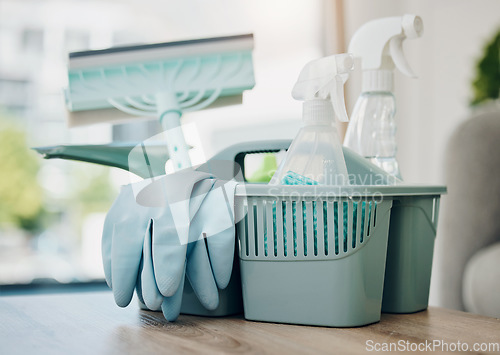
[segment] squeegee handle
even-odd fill
[[[164,131],[165,131],[167,142],[166,142],[168,151],[176,171],[191,167],[191,163],[189,155],[189,148],[185,141],[184,135],[180,123],[182,112],[178,104],[175,93],[169,92],[161,92],[156,95],[157,106],[160,122]]]
[[[167,148],[171,159],[174,165],[176,171],[191,167],[191,163],[189,155],[189,148],[185,141],[182,129],[180,123],[180,112],[173,111],[169,111],[162,116],[161,119],[162,126],[165,132]]]

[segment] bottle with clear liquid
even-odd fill
[[[302,70],[292,92],[294,98],[303,102],[303,126],[293,141],[284,159],[271,179],[270,184],[281,185],[336,185],[340,186],[349,184],[347,170],[342,148],[335,124],[335,118],[344,121],[348,121],[344,100],[344,93],[343,86],[353,68],[353,57],[349,54],[339,54],[322,58],[309,62]]]
[[[348,185],[348,175],[339,136],[334,124],[335,113],[329,100],[311,100],[304,102],[304,124],[289,148],[287,155],[276,171],[270,183],[275,184],[294,184]]]
[[[362,91],[355,105],[349,126],[347,130],[344,145],[350,148],[368,160],[394,176],[401,179],[398,163],[396,159],[396,148],[395,98],[392,93],[394,90],[393,73],[396,69],[405,75],[411,77],[416,77],[408,63],[403,51],[403,42],[421,37],[423,33],[423,23],[421,17],[411,14],[400,16],[383,18],[370,21],[358,29],[351,39],[348,51],[361,60],[362,78]]]
[[[361,94],[356,103],[346,135],[344,145],[354,150],[371,162],[400,179],[401,175],[396,157],[397,146],[396,139],[395,100],[393,93],[386,90],[386,92],[365,92]]]

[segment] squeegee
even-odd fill
[[[191,165],[188,153],[189,148],[186,143],[180,125],[180,119],[183,113],[228,104],[241,103],[243,90],[251,89],[255,84],[252,59],[253,34],[236,36],[122,47],[114,47],[109,49],[70,53],[68,69],[68,87],[65,91],[66,106],[70,112],[69,119],[70,126],[113,121],[120,111],[130,115],[131,119],[144,118],[158,118],[165,132],[167,150],[175,168],[178,171]]]

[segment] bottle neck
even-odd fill
[[[364,70],[362,76],[362,92],[393,92],[393,70]]]
[[[385,99],[391,99],[395,101],[395,97],[393,93],[392,92],[384,91],[370,91],[366,92],[361,92],[360,97],[367,99],[371,99],[375,97],[381,97]]]
[[[334,122],[335,114],[330,100],[318,99],[304,101],[303,106],[303,120],[305,125],[332,125]]]

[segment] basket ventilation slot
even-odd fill
[[[296,199],[288,198],[283,199],[255,197],[247,197],[247,214],[242,222],[243,226],[240,237],[242,248],[246,256],[254,256],[272,259],[277,257],[286,258],[306,257],[311,258],[345,254],[360,246],[367,241],[376,225],[377,202],[365,199],[356,202],[351,200]]]

